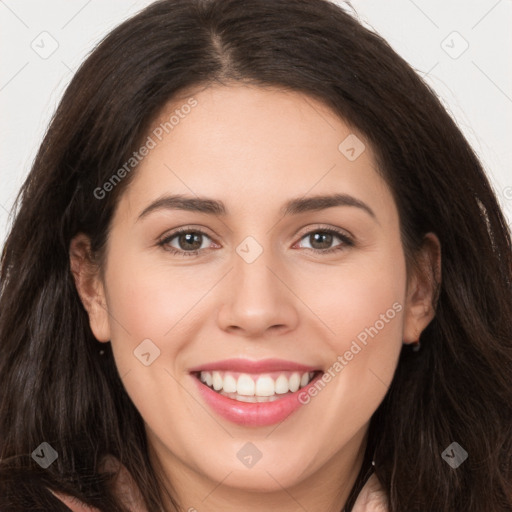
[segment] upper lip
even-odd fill
[[[229,371],[245,373],[261,373],[279,371],[293,371],[308,372],[320,370],[318,367],[314,367],[290,361],[279,359],[265,359],[256,361],[247,359],[235,358],[231,359],[221,360],[201,365],[190,369],[190,373],[205,371]]]

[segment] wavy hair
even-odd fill
[[[100,344],[93,335],[70,270],[69,244],[79,231],[91,237],[93,253],[101,263],[113,212],[122,193],[136,172],[136,168],[100,201],[94,194],[139,147],[153,121],[167,102],[189,91],[218,83],[238,82],[297,91],[319,100],[366,137],[377,155],[378,169],[390,188],[399,211],[401,237],[408,268],[415,264],[417,251],[427,231],[436,233],[442,245],[442,277],[435,301],[436,316],[421,335],[422,348],[418,353],[403,349],[390,389],[371,419],[368,440],[375,462],[375,471],[389,497],[390,512],[511,512],[512,506],[512,248],[509,228],[481,163],[435,94],[386,42],[337,5],[325,0],[159,0],[113,30],[92,52],[72,79],[55,113],[31,169],[16,199],[12,223],[0,261],[0,509],[9,511],[58,509],[46,487],[75,497],[105,512],[127,511],[110,486],[115,473],[99,472],[105,455],[113,455],[123,463],[139,485],[149,511],[164,510],[164,491],[177,510],[181,510],[149,461],[143,421],[122,385],[109,344]],[[45,440],[60,454],[51,466],[43,470],[30,455]],[[440,455],[454,441],[467,451],[468,459],[455,470]]]

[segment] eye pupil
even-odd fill
[[[200,241],[201,234],[197,233],[188,233],[180,235],[179,239],[179,243],[180,247],[184,249],[188,248],[189,249],[196,250],[200,248],[201,246],[201,239]],[[187,244],[194,244],[195,242],[196,246],[191,247],[186,245]],[[183,245],[182,242],[186,242]]]
[[[320,232],[316,232],[312,237],[315,243],[319,242],[321,246],[319,247],[314,247],[314,245],[312,242],[311,246],[315,248],[322,249],[329,248],[332,242],[332,234],[328,233]],[[323,246],[322,243],[322,237],[323,239]]]

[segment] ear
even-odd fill
[[[437,289],[441,282],[441,245],[437,236],[433,233],[427,233],[418,254],[418,266],[411,266],[411,274],[408,278],[403,337],[404,343],[409,344],[418,341],[422,332],[435,316],[435,305]]]
[[[71,270],[73,275],[77,291],[88,314],[91,329],[96,339],[101,342],[105,342],[110,341],[110,329],[108,311],[106,301],[104,285],[101,278],[98,265],[95,263],[90,246],[90,240],[87,235],[80,233],[73,238],[70,243],[69,253]]]

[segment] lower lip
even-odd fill
[[[298,398],[301,393],[308,392],[309,387],[313,386],[318,379],[323,375],[320,372],[310,383],[297,391],[271,402],[256,402],[254,403],[238,401],[224,396],[213,390],[204,384],[196,376],[191,375],[196,383],[203,398],[210,407],[217,413],[224,418],[232,422],[242,426],[250,426],[257,427],[273,425],[283,421],[289,416],[303,405]]]

